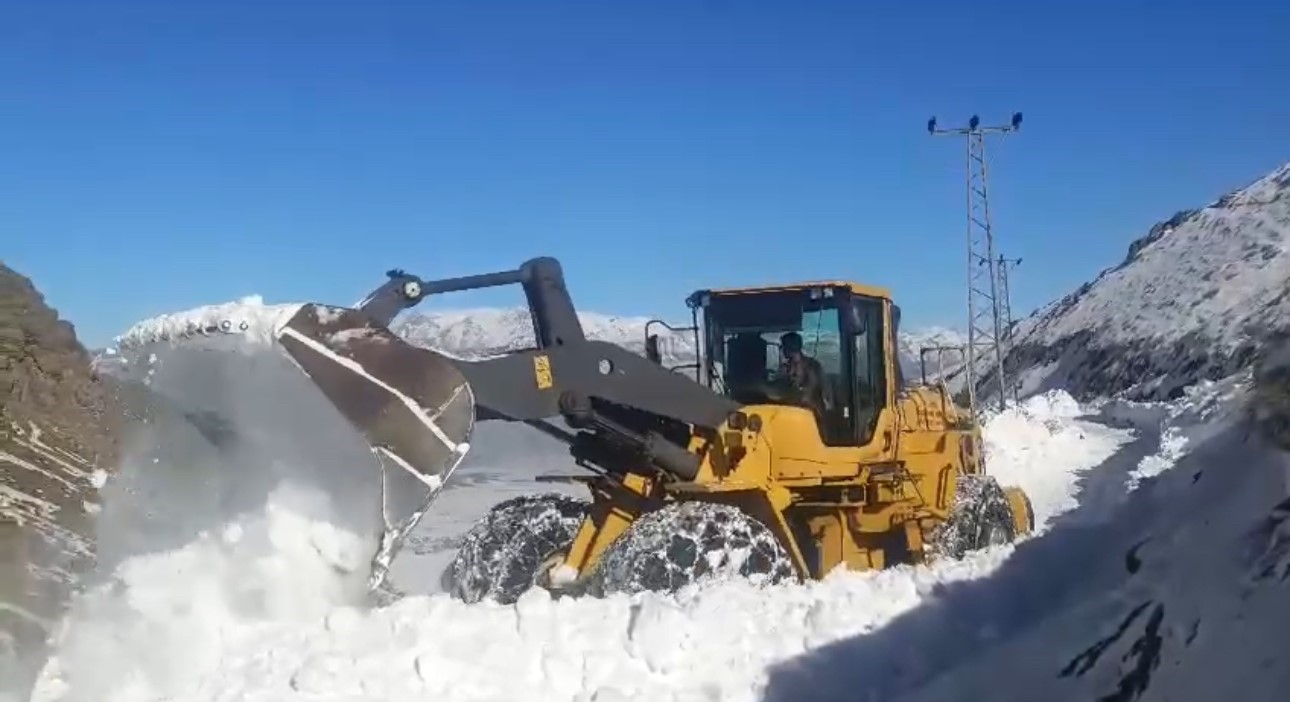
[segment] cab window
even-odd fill
[[[710,348],[716,352],[709,356],[711,387],[743,404],[792,404],[807,407],[815,413],[822,440],[828,445],[850,445],[854,443],[851,402],[852,390],[847,379],[850,350],[843,329],[848,296],[831,289],[775,291],[714,298],[707,307],[704,326]],[[801,355],[790,364],[789,352],[800,344]]]
[[[879,414],[886,403],[887,387],[887,373],[885,360],[884,343],[887,336],[884,326],[883,300],[858,296],[852,299],[852,311],[851,322],[853,342],[851,348],[854,372],[853,383],[856,439],[860,445],[868,444],[873,438]]]

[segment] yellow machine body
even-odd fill
[[[825,444],[815,413],[804,407],[773,403],[748,404],[714,433],[692,435],[690,450],[703,458],[700,469],[693,481],[664,480],[654,470],[626,468],[623,479],[584,478],[594,497],[591,509],[562,561],[583,576],[594,571],[600,555],[644,513],[676,501],[696,500],[731,504],[770,527],[792,559],[800,578],[821,578],[839,566],[853,570],[879,569],[895,563],[922,563],[927,555],[925,546],[934,529],[948,517],[960,476],[984,472],[981,430],[966,410],[954,404],[946,387],[926,384],[901,387],[888,381],[876,398],[872,423],[860,441]],[[882,378],[899,379],[895,329],[897,312],[886,290],[842,281],[705,291],[713,299],[842,288],[881,312],[880,365]],[[1018,488],[1006,488],[1017,536],[1029,532],[1034,521],[1028,502]],[[842,376],[839,381],[850,387],[855,378]]]

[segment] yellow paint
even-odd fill
[[[1018,536],[1030,534],[1033,530],[1034,515],[1028,498],[1020,488],[1014,487],[1005,487],[1004,492],[1014,519],[1014,525]]]
[[[705,291],[715,296],[737,296],[769,292],[778,292],[816,288],[847,288],[856,294],[890,301],[891,295],[887,288],[853,282],[833,280],[821,280],[792,283],[788,284],[772,284],[757,286],[710,289]]]
[[[544,354],[534,355],[533,361],[536,386],[541,390],[545,390],[551,388],[554,384],[549,357]]]
[[[564,564],[578,570],[580,580],[593,572],[604,550],[625,531],[646,510],[655,509],[661,504],[657,483],[650,477],[640,473],[627,473],[620,483],[601,477],[588,482],[592,493],[592,503],[589,515],[582,523],[564,560]]]
[[[692,434],[688,449],[703,458],[697,476],[690,483],[660,479],[653,469],[630,466],[592,481],[593,506],[564,561],[584,578],[593,572],[604,550],[630,529],[639,515],[674,502],[696,500],[734,505],[770,528],[788,553],[801,578],[820,578],[839,566],[854,570],[880,569],[896,563],[923,563],[928,538],[949,515],[960,475],[983,472],[980,431],[939,385],[897,389],[889,382],[870,443],[860,446],[828,446],[823,443],[813,413],[803,408],[772,404],[744,406],[740,412],[752,421],[739,430],[725,423],[714,432]],[[1024,494],[1017,488],[1006,489],[1019,534],[1029,533],[1031,516]],[[892,305],[885,290],[849,283],[836,284],[883,300],[886,325],[891,328]],[[712,294],[733,295],[820,285],[805,283],[788,286],[722,290]],[[886,338],[886,378],[895,378],[897,352]],[[539,387],[544,377],[539,366]],[[746,427],[759,424],[757,432]]]

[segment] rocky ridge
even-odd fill
[[[1217,380],[1249,367],[1263,349],[1290,335],[1290,163],[1286,163],[1243,188],[1237,189],[1200,208],[1181,211],[1153,226],[1146,235],[1130,244],[1125,259],[1071,293],[1045,306],[1018,323],[1006,364],[1020,384],[1022,395],[1061,387],[1081,399],[1118,394],[1128,399],[1161,400],[1178,397],[1186,387],[1202,380]],[[987,370],[980,383],[986,394],[993,387]]]
[[[55,620],[79,573],[93,565],[96,488],[115,465],[120,421],[112,389],[91,371],[91,357],[78,341],[73,326],[52,310],[30,280],[0,263],[0,693],[21,691],[42,655],[47,622]]]

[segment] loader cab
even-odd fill
[[[873,439],[880,411],[890,403],[892,371],[888,361],[895,349],[887,347],[894,337],[889,331],[892,308],[888,294],[878,288],[830,282],[781,287],[697,291],[686,301],[692,309],[699,339],[698,380],[713,390],[742,404],[786,404],[806,406],[815,412],[822,440],[828,446],[864,446]],[[792,331],[801,337],[803,354],[817,362],[824,379],[824,406],[812,406],[794,393],[781,370],[785,359],[780,339]]]

